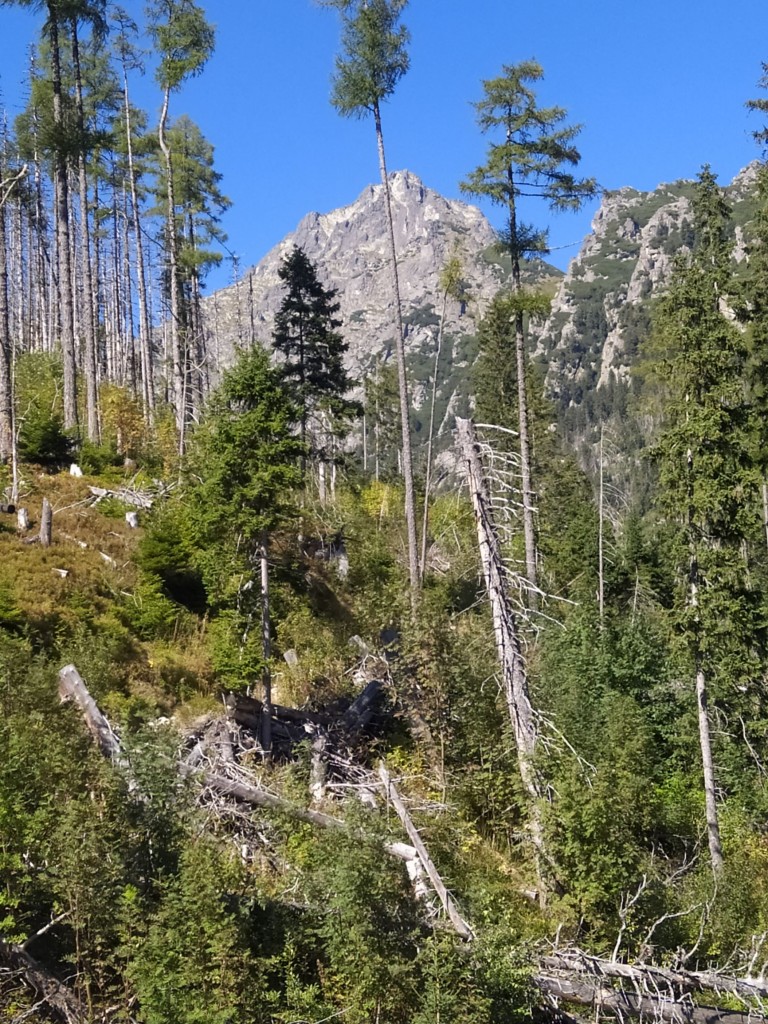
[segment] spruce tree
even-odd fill
[[[513,66],[504,66],[500,77],[483,82],[485,97],[476,104],[478,125],[484,133],[498,131],[502,139],[490,143],[487,162],[475,169],[460,187],[470,195],[487,198],[506,209],[506,223],[499,240],[511,259],[513,293],[515,301],[512,317],[514,323],[518,398],[518,422],[523,499],[523,514],[527,576],[535,594],[537,575],[534,514],[535,496],[532,478],[530,428],[526,394],[526,368],[525,315],[529,302],[524,292],[521,273],[522,261],[547,252],[546,233],[520,221],[519,201],[521,197],[541,198],[554,210],[575,210],[596,192],[594,179],[577,179],[570,171],[581,159],[575,144],[581,126],[566,125],[567,113],[562,107],[539,107],[532,85],[543,79],[543,68],[533,60]]]
[[[323,460],[327,458],[327,436],[333,426],[339,424],[357,411],[357,405],[345,398],[352,385],[342,361],[348,347],[338,329],[342,325],[336,315],[340,307],[335,298],[337,290],[325,288],[318,277],[316,268],[301,248],[295,246],[281,261],[278,273],[286,288],[286,294],[276,315],[273,336],[274,347],[284,358],[281,369],[283,381],[299,412],[300,420],[300,438],[308,454]]]
[[[207,418],[196,436],[190,463],[198,483],[191,494],[199,533],[199,546],[204,555],[209,577],[205,582],[208,590],[229,594],[229,581],[220,582],[228,567],[241,582],[234,600],[236,614],[241,610],[244,597],[252,591],[258,566],[260,587],[262,655],[261,666],[264,707],[263,748],[268,752],[271,745],[270,718],[271,709],[270,630],[268,559],[270,534],[284,519],[290,507],[289,491],[298,481],[298,460],[304,450],[292,433],[296,415],[278,375],[261,348],[241,353],[235,366],[228,371],[209,402]],[[250,611],[236,625],[236,631],[243,644],[250,631]]]
[[[698,178],[693,204],[696,242],[690,259],[679,258],[668,293],[662,301],[657,320],[657,342],[664,349],[658,370],[668,386],[667,425],[657,445],[662,503],[679,528],[679,574],[685,582],[678,610],[678,623],[688,651],[695,682],[710,856],[713,871],[719,875],[723,865],[708,705],[714,697],[731,700],[738,685],[744,685],[755,668],[754,660],[760,629],[755,613],[756,602],[743,553],[747,538],[754,532],[757,478],[752,439],[753,422],[743,385],[747,355],[744,337],[723,313],[723,299],[731,287],[731,244],[726,233],[730,211],[711,171],[705,167]]]

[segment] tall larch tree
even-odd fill
[[[117,30],[114,46],[120,65],[123,90],[123,114],[125,145],[132,222],[135,248],[136,286],[139,316],[139,340],[142,387],[142,400],[145,422],[151,427],[154,421],[155,397],[153,352],[151,334],[151,322],[145,261],[138,173],[134,142],[135,118],[130,99],[128,74],[131,69],[143,69],[136,43],[138,32],[136,24],[123,8],[115,7],[112,14]]]
[[[343,117],[373,117],[376,135],[380,173],[386,213],[395,318],[395,348],[398,371],[402,440],[402,468],[405,490],[405,512],[408,542],[408,559],[412,606],[417,605],[420,583],[412,457],[409,391],[405,360],[404,336],[390,185],[388,176],[381,113],[381,103],[393,94],[398,82],[408,70],[409,59],[406,47],[409,39],[407,28],[399,23],[408,0],[328,0],[327,5],[340,10],[342,22],[342,53],[337,57],[331,102]]]
[[[163,93],[163,104],[158,125],[158,141],[164,159],[167,204],[166,219],[166,276],[169,302],[172,355],[172,383],[180,454],[184,453],[187,418],[187,401],[188,353],[181,320],[181,288],[179,276],[179,248],[172,152],[167,136],[170,95],[179,90],[186,79],[201,73],[214,48],[214,29],[205,19],[203,8],[191,0],[150,0],[146,7],[152,37],[160,57],[156,77]]]
[[[525,322],[528,303],[523,285],[521,267],[524,261],[547,253],[546,232],[523,223],[520,218],[519,204],[522,197],[540,197],[552,210],[576,210],[597,191],[594,179],[577,179],[571,171],[581,160],[575,144],[581,126],[567,124],[567,111],[560,107],[540,107],[532,86],[543,78],[543,68],[533,60],[514,65],[504,65],[501,76],[483,82],[485,97],[475,104],[479,126],[484,133],[500,134],[500,139],[490,143],[486,162],[474,170],[462,184],[462,190],[473,196],[486,198],[505,209],[506,223],[499,240],[511,259],[518,400],[518,422],[523,500],[523,519],[528,581],[535,596],[537,581],[535,510],[536,500],[532,472],[530,421],[526,391],[526,349]]]
[[[757,474],[754,456],[752,411],[745,398],[744,377],[747,354],[744,336],[724,313],[724,298],[732,289],[730,261],[732,247],[726,234],[730,211],[712,173],[706,167],[699,176],[693,203],[696,244],[689,259],[680,258],[657,318],[658,373],[668,390],[667,425],[656,448],[660,466],[661,499],[668,514],[679,526],[679,574],[682,582],[678,624],[687,647],[694,676],[710,858],[715,876],[723,870],[723,855],[718,816],[716,771],[708,709],[714,698],[731,703],[738,693],[749,689],[756,668],[754,660],[761,644],[756,594],[744,556],[745,545],[757,526]]]
[[[71,252],[69,181],[67,152],[68,148],[63,105],[62,60],[61,36],[66,22],[80,5],[76,0],[0,0],[2,6],[19,6],[46,12],[45,34],[50,46],[50,64],[53,100],[53,119],[55,130],[53,157],[54,163],[56,246],[58,275],[57,280],[59,312],[59,327],[63,366],[63,389],[64,421],[66,428],[75,428],[78,424],[77,376],[73,297],[73,278]]]

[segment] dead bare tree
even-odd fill
[[[542,889],[546,888],[542,862],[552,864],[545,848],[541,815],[542,792],[534,764],[538,738],[536,721],[529,695],[527,675],[516,617],[508,593],[506,575],[482,465],[474,425],[470,420],[457,418],[457,437],[474,511],[483,573],[491,608],[494,632],[509,716],[515,738],[520,776],[529,799],[530,833],[536,852],[537,872]]]

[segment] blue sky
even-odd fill
[[[482,95],[481,80],[499,75],[501,65],[535,57],[547,72],[540,89],[541,103],[563,105],[584,128],[579,141],[584,175],[594,175],[604,187],[654,188],[659,182],[692,176],[708,161],[724,183],[758,154],[750,133],[759,122],[744,109],[745,100],[756,95],[762,60],[768,61],[768,7],[763,0],[739,0],[729,6],[709,0],[645,0],[641,5],[615,0],[525,0],[412,0],[403,19],[411,31],[411,69],[383,111],[390,170],[407,168],[446,196],[460,198],[458,181],[484,159],[486,141],[476,129],[471,102]],[[214,146],[223,189],[234,203],[223,224],[243,268],[256,262],[310,211],[324,212],[353,201],[365,186],[379,178],[373,124],[340,118],[329,105],[330,79],[338,43],[337,15],[308,0],[201,0],[217,31],[216,53],[202,75],[173,97],[171,115],[190,114]],[[20,9],[0,7],[0,87],[11,118],[21,109],[27,47],[35,38],[42,17]],[[551,229],[552,261],[564,268],[588,228],[595,206],[578,215],[551,215],[543,207],[527,213],[526,219]],[[159,95],[149,72],[135,87],[135,99],[156,118]],[[231,280],[231,263],[212,275],[208,289]],[[124,0],[124,4],[139,20],[144,3]]]

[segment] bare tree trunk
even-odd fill
[[[142,395],[145,421],[151,426],[154,420],[155,397],[154,386],[154,372],[148,297],[147,292],[140,208],[138,194],[132,143],[132,132],[127,73],[124,68],[124,113],[132,213],[136,255],[137,294],[139,309],[139,337],[142,379]]]
[[[409,393],[405,360],[404,341],[398,268],[391,200],[379,106],[377,101],[373,109],[378,149],[380,172],[385,201],[395,313],[395,348],[397,361],[402,435],[402,469],[405,491],[405,513],[407,533],[411,604],[414,611],[418,603],[420,584],[416,527],[416,516],[411,441]]]
[[[716,788],[709,722],[706,679],[700,656],[698,638],[695,638],[695,672],[697,711],[705,796],[705,807],[708,841],[712,871],[716,878],[720,875],[724,867],[716,798]],[[698,595],[699,577],[698,562],[695,550],[692,546],[689,575],[689,606],[693,609],[698,608]],[[689,452],[689,466],[692,458]]]
[[[127,190],[123,186],[122,193],[122,220],[123,232],[122,245],[123,267],[123,291],[125,298],[125,336],[123,366],[122,373],[132,395],[138,397],[138,379],[135,343],[135,330],[133,296],[134,292],[133,286],[131,260],[129,202]]]
[[[165,160],[166,170],[166,190],[168,207],[166,221],[167,247],[167,258],[166,262],[170,305],[170,331],[173,366],[172,381],[178,437],[178,451],[181,456],[185,451],[186,405],[186,381],[187,371],[181,324],[181,314],[178,281],[178,251],[175,216],[175,201],[171,150],[168,145],[165,132],[169,108],[170,88],[164,90],[163,106],[158,127],[158,141]]]
[[[716,786],[710,734],[705,675],[699,664],[696,673],[696,691],[699,732],[703,771],[708,842],[713,873],[717,878],[722,872],[724,864],[720,835],[716,796]]]
[[[536,854],[537,871],[540,883],[545,889],[542,859],[551,864],[544,843],[540,804],[542,794],[534,764],[538,738],[533,709],[529,697],[527,675],[517,628],[517,621],[508,596],[503,562],[472,421],[456,417],[458,440],[474,511],[483,572],[491,608],[497,652],[501,668],[509,716],[515,738],[520,776],[529,799],[530,831]]]
[[[443,292],[441,313],[434,361],[431,393],[430,414],[428,433],[427,454],[424,490],[424,503],[422,527],[420,568],[421,577],[423,580],[426,568],[427,542],[429,522],[429,502],[430,494],[436,396],[439,361],[441,353],[448,294],[448,287]]]
[[[474,936],[470,927],[460,914],[442,879],[430,857],[426,847],[407,810],[404,803],[383,762],[379,766],[379,775],[384,786],[387,797],[395,809],[428,875],[454,930],[466,941],[472,940]]]
[[[58,289],[63,367],[63,386],[64,424],[67,429],[77,428],[78,422],[77,376],[72,285],[73,281],[70,246],[69,188],[66,158],[60,144],[54,151],[56,187],[56,237],[58,260]],[[48,27],[51,44],[51,56],[54,122],[59,132],[64,133],[58,16],[52,4],[49,9]]]
[[[535,498],[532,482],[532,461],[529,431],[529,420],[526,381],[527,377],[527,359],[523,311],[518,303],[514,317],[516,365],[517,373],[518,417],[523,506],[523,520],[526,561],[526,574],[531,587],[529,591],[529,606],[534,609],[537,604],[537,562],[535,524],[534,520]],[[517,251],[518,239],[517,214],[514,197],[515,193],[512,166],[507,170],[510,186],[510,198],[508,206],[509,226],[509,237],[511,241],[512,273],[514,295],[519,298],[522,292],[519,251]]]
[[[598,599],[600,627],[603,628],[604,620],[604,474],[603,451],[604,427],[601,423],[599,454],[599,509],[598,564]]]
[[[91,255],[86,158],[83,150],[85,127],[79,47],[76,18],[71,18],[70,25],[72,44],[72,55],[75,73],[75,92],[78,127],[81,139],[81,146],[78,156],[78,172],[81,227],[81,253],[83,297],[82,306],[82,321],[85,340],[84,370],[86,386],[86,421],[87,436],[90,441],[98,443],[100,439],[98,407],[98,372],[96,352],[96,337],[94,307],[94,292],[91,268]]]
[[[0,462],[5,462],[12,457],[13,445],[13,404],[11,366],[11,342],[8,309],[8,282],[6,232],[6,207],[3,202],[0,206]],[[5,164],[0,158],[0,179],[2,178]]]
[[[268,535],[264,533],[261,540],[259,556],[260,560],[261,600],[261,625],[263,665],[262,674],[262,694],[263,706],[261,743],[266,756],[270,757],[272,744],[272,685],[270,665],[271,649],[268,549]]]
[[[52,508],[48,498],[43,498],[39,535],[39,539],[42,546],[49,547],[52,541]]]

